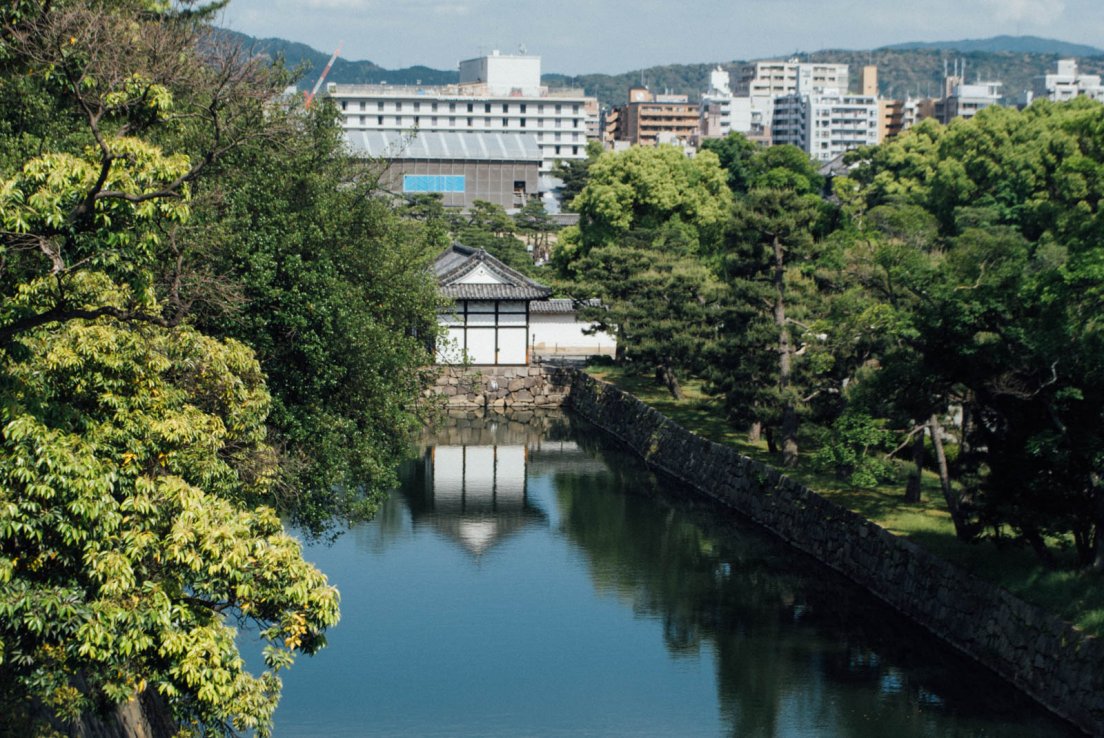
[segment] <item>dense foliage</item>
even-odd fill
[[[712,176],[685,177],[690,169],[673,150],[604,155],[589,167],[587,183],[573,204],[582,216],[578,234],[568,233],[555,259],[579,295],[605,301],[591,315],[618,333],[624,359],[663,378],[666,363],[698,373],[723,400],[731,423],[765,437],[784,465],[798,464],[800,439],[813,450],[811,462],[860,487],[893,478],[892,456],[904,454],[914,467],[906,486],[906,500],[917,501],[923,469],[934,470],[959,537],[1029,544],[1046,564],[1057,564],[1056,550],[1068,549],[1078,565],[1104,568],[1104,348],[1099,317],[1104,314],[1104,219],[1104,106],[1081,98],[1065,105],[1041,101],[1021,112],[1000,107],[945,127],[928,120],[891,142],[851,153],[852,174],[823,183],[810,160],[793,147],[756,148],[737,136],[707,144],[696,161],[725,167],[725,188],[702,187]],[[713,215],[719,207],[729,213],[720,225]]]
[[[20,0],[0,8],[0,698],[2,730],[25,736],[50,727],[69,732],[83,715],[106,714],[142,693],[155,693],[186,732],[202,735],[268,732],[281,685],[275,672],[324,644],[324,630],[337,622],[337,592],[301,557],[298,543],[284,532],[277,508],[317,521],[334,511],[334,491],[363,494],[386,482],[420,388],[417,368],[427,363],[424,340],[433,327],[433,293],[422,226],[402,224],[371,194],[370,182],[341,159],[332,110],[305,115],[296,101],[279,98],[287,75],[206,35],[206,20],[217,7],[149,0],[56,1]],[[252,628],[267,644],[262,674],[248,673],[234,643],[238,626]]]

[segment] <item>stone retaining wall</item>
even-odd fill
[[[850,511],[837,506],[770,467],[743,456],[734,449],[701,439],[635,398],[579,372],[573,379],[569,405],[574,412],[615,436],[653,466],[722,501],[859,584],[964,653],[987,666],[1050,709],[1092,735],[1104,736],[1104,646],[1098,638],[1087,636],[1065,622],[987,582],[978,579]]]
[[[529,366],[484,366],[476,367],[444,366],[429,394],[444,396],[449,409],[466,409],[483,408],[501,410],[509,408],[550,408],[563,406],[573,375],[572,370],[551,366],[533,365]]]

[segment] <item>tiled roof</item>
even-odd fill
[[[535,134],[507,133],[478,133],[435,131],[420,131],[413,133],[403,133],[392,131],[349,130],[344,134],[350,150],[356,155],[391,160],[448,160],[517,161],[542,162],[542,153]]]
[[[548,295],[551,290],[546,288],[536,288],[524,287],[502,284],[458,284],[440,287],[441,294],[454,300],[537,300]]]
[[[546,298],[552,293],[551,288],[534,281],[484,251],[455,243],[435,259],[434,270],[442,295],[454,300],[538,300]],[[502,282],[498,283],[458,283],[462,278],[481,265],[494,274]]]
[[[530,304],[530,312],[546,314],[553,313],[571,313],[575,312],[574,300],[570,299],[552,299],[548,300],[534,301]]]

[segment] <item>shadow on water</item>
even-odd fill
[[[790,547],[735,512],[667,477],[658,478],[605,434],[579,419],[571,420],[578,445],[603,462],[604,472],[576,473],[567,468],[556,473],[555,484],[564,533],[587,557],[595,587],[629,604],[637,615],[660,618],[666,647],[673,656],[697,655],[706,648],[716,654],[719,698],[724,719],[734,736],[781,736],[805,732],[797,726],[821,726],[811,734],[850,736],[1010,736],[1079,735],[987,670],[959,654],[840,575]]]

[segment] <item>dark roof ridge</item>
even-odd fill
[[[438,261],[451,252],[461,254],[468,257],[437,276],[439,284],[443,286],[470,272],[473,268],[472,259],[479,263],[483,263],[503,277],[513,282],[518,286],[525,286],[551,295],[551,288],[539,283],[506,264],[482,248],[470,247],[459,242],[455,242],[438,256]]]

